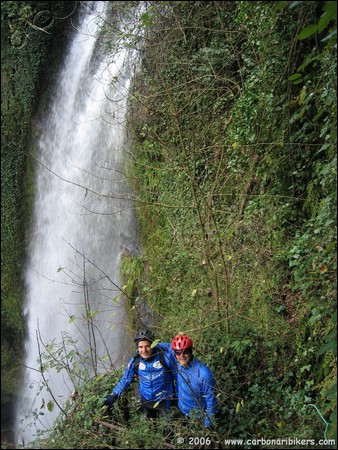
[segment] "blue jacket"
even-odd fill
[[[172,398],[175,390],[174,387],[174,378],[176,373],[175,364],[175,358],[171,351],[169,354],[170,344],[168,343],[158,343],[154,348],[154,352],[152,356],[146,360],[139,356],[131,359],[120,381],[114,388],[112,394],[120,395],[128,388],[135,377],[137,371],[135,367],[136,359],[139,360],[138,372],[139,384],[139,392],[146,400],[156,402]],[[162,366],[160,359],[160,352],[162,352],[164,357],[165,362],[170,370]]]
[[[204,423],[207,427],[211,425],[211,418],[216,413],[217,403],[215,392],[215,379],[210,369],[199,361],[196,357],[195,356],[187,367],[184,367],[177,363],[177,380],[178,402],[178,406],[181,412],[187,416],[192,415],[193,410],[199,411],[198,416],[204,419]]]

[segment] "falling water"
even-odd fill
[[[97,362],[99,372],[114,364],[120,366],[125,360],[125,351],[129,344],[128,319],[119,288],[121,284],[119,269],[122,247],[137,253],[137,230],[128,188],[123,175],[125,151],[127,147],[125,128],[126,105],[129,82],[128,54],[126,50],[109,57],[101,44],[107,40],[100,34],[109,2],[80,2],[85,11],[72,37],[48,110],[41,124],[41,133],[35,146],[37,163],[35,189],[34,216],[30,239],[29,256],[25,273],[26,293],[26,307],[28,334],[26,345],[26,369],[24,386],[18,411],[17,442],[32,442],[40,430],[49,430],[60,410],[56,407],[50,412],[48,406],[55,400],[61,404],[70,397],[74,387],[66,372],[50,368],[41,375],[40,368],[43,362],[38,359],[54,341],[52,352],[67,346],[68,339],[74,342],[77,353],[81,355],[80,362],[86,360],[93,371]],[[89,318],[94,320],[93,329],[88,328]],[[47,383],[50,393],[45,388],[39,393],[39,388]],[[94,355],[89,352],[90,347],[94,347]],[[102,363],[109,356],[106,367]],[[60,354],[67,353],[65,347]]]

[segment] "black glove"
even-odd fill
[[[111,408],[114,403],[115,403],[118,398],[118,397],[115,393],[111,393],[113,394],[108,395],[104,403],[104,406],[108,406],[106,407]]]

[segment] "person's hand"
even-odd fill
[[[108,395],[104,403],[104,406],[106,406],[110,408],[111,408],[114,403],[115,403],[118,398],[118,396],[114,393],[109,395]]]

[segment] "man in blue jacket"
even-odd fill
[[[122,377],[104,403],[109,410],[118,398],[130,385],[133,380],[138,376],[141,407],[146,414],[147,418],[155,418],[168,412],[171,406],[175,406],[175,380],[176,372],[175,367],[176,363],[170,347],[170,343],[158,343],[152,347],[155,337],[149,330],[143,330],[138,333],[135,338],[137,349],[136,355],[132,357]]]
[[[210,369],[199,361],[193,354],[193,343],[190,337],[182,333],[180,333],[172,339],[172,350],[174,351],[177,362],[177,381],[178,407],[182,414],[187,417],[198,417],[204,420],[204,425],[211,428],[212,419],[216,413],[217,407],[217,402],[215,392],[215,379]]]

